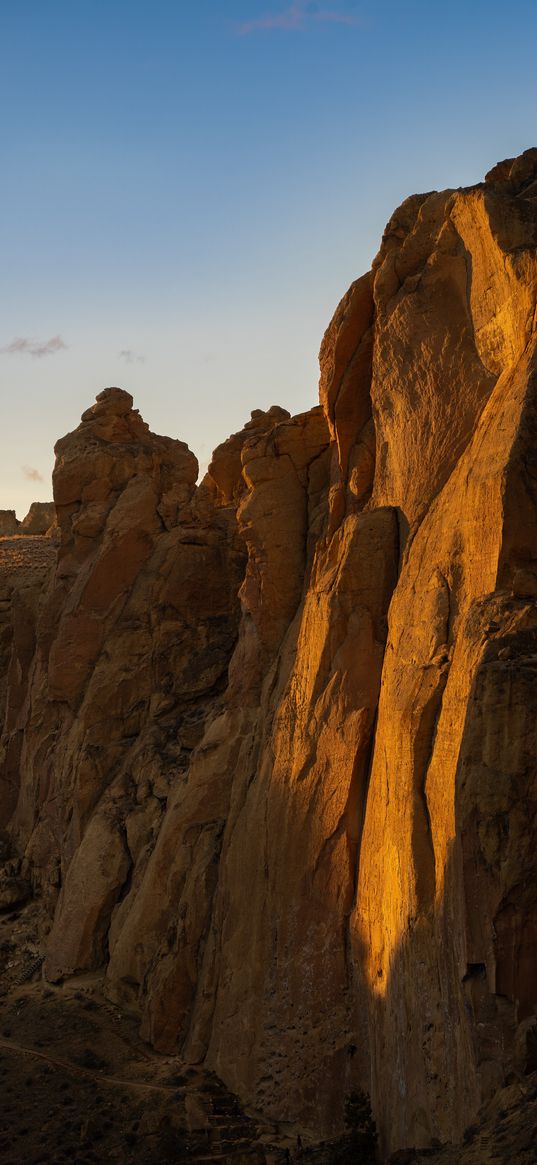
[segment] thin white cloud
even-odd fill
[[[52,336],[48,341],[41,341],[35,340],[25,337],[17,337],[8,344],[0,349],[0,354],[13,355],[25,355],[35,358],[39,358],[49,355],[53,355],[62,350],[66,350],[68,346],[64,342],[60,335]]]
[[[22,472],[24,476],[28,481],[39,482],[43,482],[44,478],[37,468],[26,465],[22,466]]]
[[[288,7],[278,12],[272,12],[258,18],[245,22],[238,27],[239,34],[244,36],[257,32],[277,29],[292,31],[298,31],[304,29],[311,23],[331,23],[356,26],[360,23],[358,16],[345,11],[340,8],[322,7],[311,0],[294,0]]]
[[[129,349],[124,349],[119,352],[119,359],[124,360],[126,364],[141,363],[141,364],[145,363],[145,357]]]

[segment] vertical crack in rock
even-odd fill
[[[50,919],[44,971],[53,980],[102,965],[108,996],[139,1014],[141,1035],[161,1051],[180,1049],[185,1059],[214,1070],[241,1098],[270,1117],[324,1135],[342,1130],[344,1094],[363,1087],[371,1096],[383,1152],[457,1139],[510,1074],[527,1071],[537,1016],[535,961],[536,900],[535,667],[537,624],[537,508],[535,328],[537,293],[537,150],[497,165],[479,186],[411,196],[391,217],[372,271],[354,282],[336,310],[321,345],[320,406],[294,417],[277,406],[254,412],[242,431],[219,445],[199,486],[196,460],[183,443],[151,434],[125,391],[107,388],[56,448],[54,483],[56,526],[46,535],[49,514],[0,515],[0,811],[17,875],[41,897]]]

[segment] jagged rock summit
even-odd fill
[[[245,1101],[277,1121],[295,1122],[310,1137],[342,1129],[344,1096],[358,1087],[370,1094],[384,1151],[458,1140],[496,1090],[534,1068],[537,1017],[536,744],[537,576],[537,149],[495,167],[476,187],[412,196],[392,215],[372,271],[350,286],[321,344],[320,406],[293,418],[275,405],[218,448],[199,487],[196,460],[183,443],[152,434],[121,389],[107,389],[58,447],[53,486],[61,544],[22,609],[11,598],[1,646],[4,660],[1,821],[20,857],[10,873],[30,882],[49,910],[45,973],[52,981],[102,967],[108,997],[138,1012],[144,1039],[213,1070]]]
[[[52,534],[56,516],[54,503],[33,502],[25,518],[21,522],[17,519],[15,510],[0,510],[0,537],[11,537],[15,535],[32,536],[36,535],[40,536]]]

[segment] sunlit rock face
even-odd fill
[[[183,443],[152,434],[121,389],[107,389],[57,447],[54,487],[60,547],[33,587],[25,639],[5,631],[3,692],[10,710],[2,740],[2,817],[51,916],[45,971],[51,980],[102,966],[108,996],[140,1012],[141,1034],[161,1050],[179,1049],[187,1061],[209,1065],[245,1100],[270,1116],[322,1134],[342,1128],[344,1095],[358,1086],[370,1093],[384,1150],[458,1138],[489,1094],[526,1064],[526,1049],[537,1019],[536,743],[537,573],[536,459],[537,150],[495,168],[479,187],[411,197],[391,218],[372,272],[354,282],[337,309],[321,346],[320,406],[296,417],[273,405],[218,448],[200,486],[195,459]]]
[[[434,1135],[445,1141],[461,1134],[479,1104],[516,1064],[537,1002],[537,898],[535,846],[536,766],[534,659],[537,645],[535,442],[537,414],[536,317],[537,287],[537,151],[531,151],[477,188],[408,201],[392,219],[375,266],[376,333],[371,390],[377,434],[377,471],[371,504],[393,502],[405,533],[399,576],[388,613],[389,628],[351,927],[356,962],[365,973],[369,1015],[372,1095],[389,1144],[425,1144]]]
[[[56,514],[54,503],[33,502],[27,514],[20,524],[19,533],[26,536],[32,536],[37,535],[41,536],[49,534],[52,536],[55,532]]]

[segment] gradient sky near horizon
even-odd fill
[[[53,446],[106,384],[127,388],[153,430],[185,439],[205,464],[214,445],[242,426],[252,409],[278,403],[295,412],[316,404],[318,343],[337,303],[351,281],[369,267],[392,209],[412,192],[478,182],[495,162],[537,143],[536,0],[441,2],[434,0],[132,0],[0,0],[0,136],[2,155],[0,234],[0,388],[1,412],[0,507],[15,508],[22,518],[32,500],[49,499]]]

